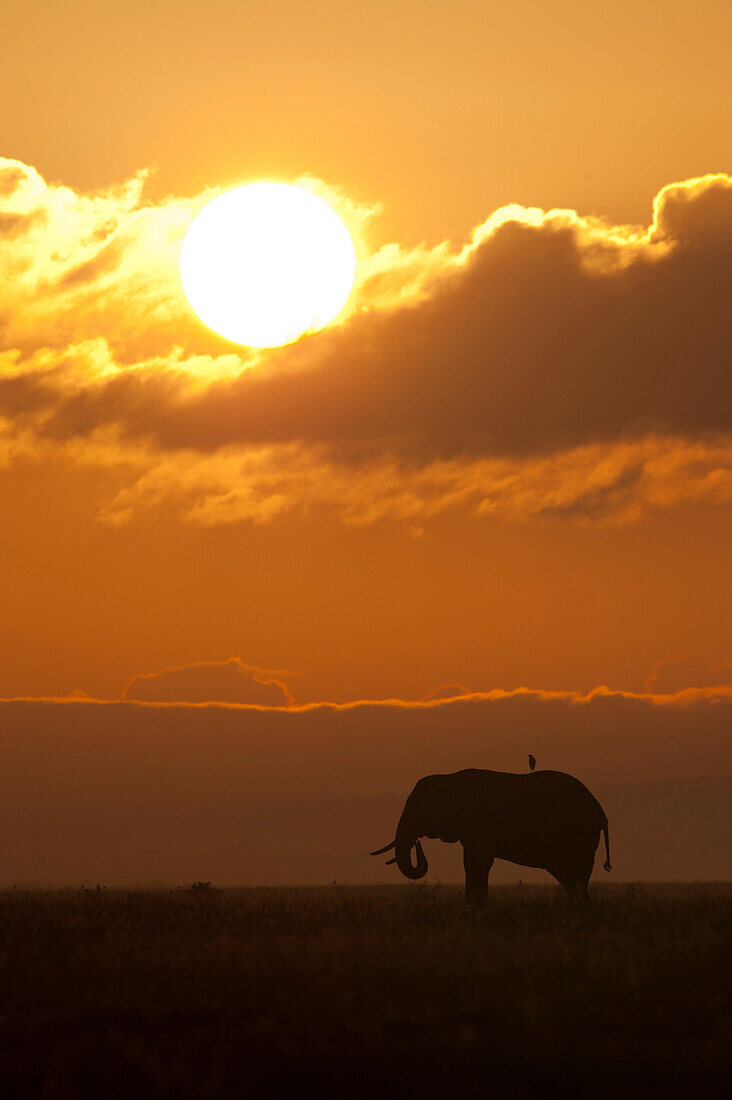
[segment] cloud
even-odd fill
[[[714,687],[724,685],[732,685],[732,661],[711,662],[698,653],[688,653],[679,657],[662,659],[657,663],[645,682],[646,688],[649,692],[663,694],[673,694],[690,689]]]
[[[233,376],[262,359],[259,353],[230,343],[204,327],[189,308],[181,289],[178,260],[183,236],[199,209],[221,190],[212,188],[192,198],[169,196],[155,203],[144,200],[145,171],[119,186],[88,195],[44,180],[36,170],[18,161],[0,160],[0,351],[13,352],[27,376],[34,373],[33,353],[46,349],[46,362],[58,365],[59,398],[66,392],[64,362],[67,350],[104,341],[108,357],[106,372],[110,378],[120,372],[159,371],[184,359],[186,366],[179,381],[182,386],[198,373],[197,356],[206,359],[205,380]],[[418,296],[432,269],[444,267],[445,246],[404,250],[395,245],[381,251],[371,249],[366,242],[368,226],[378,210],[355,202],[317,179],[306,177],[293,182],[317,192],[335,207],[350,229],[359,259],[357,282],[344,317],[364,307],[365,298],[384,307],[406,293]]]
[[[355,465],[330,461],[322,452],[293,446],[239,450],[230,447],[206,456],[193,452],[148,458],[146,471],[123,487],[104,507],[103,516],[110,523],[126,523],[139,513],[174,505],[184,520],[206,527],[246,520],[261,523],[292,511],[299,515],[317,508],[333,509],[347,525],[363,526],[387,519],[414,525],[454,511],[512,522],[555,521],[622,523],[639,519],[647,510],[697,501],[719,504],[732,500],[732,445],[697,443],[676,439],[648,437],[638,441],[583,447],[544,457],[435,462],[419,467],[374,460]]]
[[[102,452],[128,471],[120,496],[104,505],[104,514],[117,523],[166,498],[184,518],[203,523],[264,520],[296,508],[332,506],[348,521],[369,522],[388,515],[419,521],[454,507],[511,520],[631,521],[648,509],[692,500],[727,501],[732,494],[732,400],[728,306],[732,291],[732,177],[719,174],[673,184],[656,195],[650,227],[617,226],[568,211],[505,206],[477,228],[463,250],[370,245],[372,211],[312,180],[342,211],[357,238],[360,280],[340,323],[284,349],[249,353],[202,329],[182,298],[177,272],[179,242],[194,213],[211,194],[145,204],[142,175],[113,191],[87,196],[50,184],[18,162],[4,162],[2,215],[15,220],[12,240],[0,241],[0,409],[4,434],[34,438],[37,447],[93,464]]]
[[[154,673],[140,674],[133,677],[123,691],[122,698],[130,701],[199,703],[212,701],[272,707],[287,706],[294,702],[286,684],[274,676],[277,670],[262,669],[244,664],[239,658],[231,658],[225,661],[211,661],[170,668]]]

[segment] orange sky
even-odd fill
[[[728,74],[732,11],[726,0],[618,0],[610,6],[577,0],[488,2],[480,0],[373,0],[365,4],[338,0],[155,0],[112,5],[89,0],[9,0],[3,5],[5,48],[0,84],[3,153],[33,164],[47,177],[85,188],[115,184],[143,166],[157,165],[153,194],[194,194],[206,186],[229,185],[251,177],[317,175],[364,202],[384,204],[383,231],[390,239],[437,241],[447,234],[459,241],[492,210],[507,202],[575,208],[623,221],[646,221],[652,195],[668,181],[728,168],[732,114]]]
[[[219,805],[239,775],[278,804],[265,811],[282,827],[272,850],[277,882],[340,878],[356,840],[327,798],[354,783],[363,802],[352,823],[364,848],[388,839],[380,824],[425,767],[522,767],[528,750],[597,784],[687,784],[651,794],[661,839],[667,807],[695,806],[697,837],[656,869],[662,875],[722,875],[725,852],[704,848],[724,793],[698,784],[730,773],[728,723],[732,677],[732,346],[732,100],[729,94],[730,4],[665,0],[613,4],[396,0],[298,2],[13,0],[4,7],[0,138],[0,716],[7,770],[7,836],[21,836],[41,804],[46,817],[4,875],[62,882],[75,873],[126,881],[144,876],[261,881],[269,840],[216,864]],[[192,313],[181,293],[177,265],[182,236],[201,205],[225,188],[260,177],[300,183],[332,202],[354,237],[358,274],[348,306],[333,325],[286,348],[254,352],[213,335]],[[181,822],[209,814],[202,865],[176,863],[170,823],[152,787],[171,781]],[[650,846],[631,854],[640,794],[607,789],[631,876],[651,874]],[[395,699],[390,706],[299,710],[297,703]],[[126,847],[130,814],[139,814],[139,849]],[[452,703],[407,708],[436,691]],[[58,702],[71,692],[117,703]],[[461,696],[526,687],[531,695]],[[343,836],[343,851],[327,848],[325,834]],[[351,877],[383,876],[359,864]],[[601,684],[622,694],[586,696]]]
[[[443,684],[589,689],[600,682],[637,691],[658,661],[696,651],[713,663],[730,657],[729,283],[729,184],[709,174],[729,169],[730,103],[726,62],[732,16],[726,4],[619,4],[609,13],[586,5],[393,3],[387,5],[184,3],[126,5],[11,3],[2,96],[16,108],[3,116],[2,341],[3,645],[0,694],[62,694],[75,688],[114,699],[134,674],[236,656],[256,666],[289,669],[295,698],[418,697]],[[252,354],[205,331],[181,298],[176,251],[206,187],[219,188],[261,175],[292,180],[305,176],[337,206],[356,239],[360,272],[345,322],[282,353],[268,353],[236,382]],[[697,176],[701,183],[666,194],[652,227],[652,202],[662,186]],[[549,217],[519,207],[483,224],[502,203],[566,211]],[[145,184],[124,185],[136,169],[155,169]]]
[[[599,684],[639,691],[657,661],[696,652],[713,664],[730,657],[729,533],[732,495],[729,364],[729,312],[732,179],[720,174],[668,187],[656,198],[654,220],[647,228],[513,206],[489,218],[464,249],[412,247],[375,241],[368,210],[329,191],[354,233],[361,260],[351,303],[337,324],[288,348],[253,354],[204,330],[182,298],[176,268],[180,238],[201,199],[146,200],[140,183],[93,197],[49,183],[19,161],[4,161],[3,314],[5,318],[0,400],[5,528],[2,577],[5,634],[0,684],[2,695],[60,695],[75,689],[114,699],[134,674],[235,657],[257,667],[288,669],[294,698],[421,697],[440,685],[459,683],[477,691],[522,685],[587,690]]]

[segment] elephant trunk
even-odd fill
[[[419,837],[415,838],[414,833],[406,831],[400,824],[397,833],[395,845],[395,853],[397,865],[401,873],[406,877],[414,880],[423,878],[428,871],[428,863],[422,848]],[[412,861],[412,848],[416,849],[416,867]]]

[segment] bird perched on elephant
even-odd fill
[[[604,832],[606,853],[605,870],[610,870],[608,819],[598,801],[581,782],[569,774],[552,770],[517,773],[467,769],[448,774],[429,775],[420,779],[407,799],[392,843],[370,854],[377,855],[394,849],[394,857],[387,863],[396,863],[402,874],[411,879],[421,879],[429,867],[419,838],[425,837],[451,843],[460,842],[463,847],[467,903],[473,906],[484,904],[489,872],[496,857],[521,865],[546,869],[562,885],[572,899],[585,900],[600,836]]]

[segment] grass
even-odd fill
[[[467,916],[457,887],[431,886],[215,889],[205,882],[186,889],[125,891],[85,888],[62,891],[5,891],[0,894],[0,1093],[9,1097],[328,1097],[579,1096],[721,1096],[731,1041],[729,947],[732,887],[726,884],[597,886],[590,912],[575,914],[554,887],[493,887],[485,913]]]

